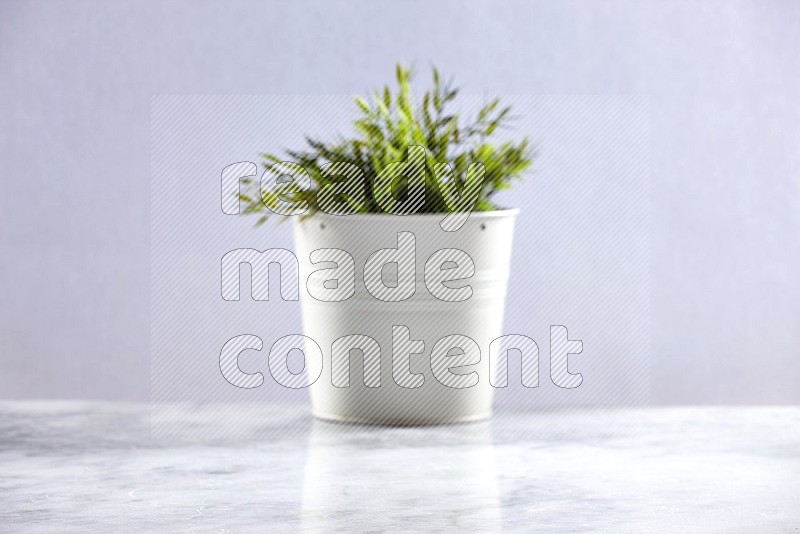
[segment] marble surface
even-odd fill
[[[698,408],[693,407],[596,410],[561,410],[499,414],[490,422],[427,428],[374,428],[313,421],[300,409],[261,405],[240,411],[250,423],[225,434],[225,408],[175,407],[169,414],[174,432],[151,432],[151,410],[148,406],[67,402],[0,402],[0,533],[43,532],[383,532],[387,531],[636,532],[800,532],[800,407]]]

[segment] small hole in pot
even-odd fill
[[[480,228],[482,231],[486,229],[486,225],[485,223],[481,223]]]

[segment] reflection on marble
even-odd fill
[[[314,421],[310,435],[303,487],[301,522],[304,532],[348,532],[357,524],[377,532],[400,531],[415,524],[415,518],[425,518],[420,526],[427,531],[442,532],[451,529],[490,532],[501,530],[502,522],[495,459],[489,422],[453,426],[449,431],[453,439],[446,444],[430,440],[419,434],[405,441],[400,449],[390,446],[376,447],[360,446],[356,435],[368,436],[372,430],[365,427],[348,426],[322,421]]]
[[[53,402],[1,402],[0,407],[0,532],[320,532],[449,531],[578,532],[800,532],[800,407],[617,409],[499,414],[490,422],[427,428],[377,428],[312,421],[301,409],[267,406],[247,410],[250,427],[236,426],[236,439],[219,435],[221,408],[179,408],[170,414],[176,425],[191,423],[192,436],[151,437],[149,407],[95,403]]]

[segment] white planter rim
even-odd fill
[[[388,218],[392,217],[404,220],[440,220],[449,214],[449,212],[427,213],[403,215],[398,214],[378,213],[360,213],[345,215],[336,215],[319,211],[310,216],[308,220],[317,219],[342,220],[342,219],[355,221],[363,219]],[[469,219],[486,219],[502,217],[516,216],[520,213],[520,208],[510,208],[490,211],[474,211],[470,213]],[[307,222],[301,218],[297,219],[301,222]]]

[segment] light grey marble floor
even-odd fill
[[[650,408],[497,414],[491,422],[428,428],[373,428],[312,421],[301,409],[287,410],[276,406],[248,407],[249,428],[237,427],[236,439],[222,435],[224,408],[175,408],[170,415],[177,429],[191,427],[194,432],[151,435],[150,410],[147,406],[65,402],[0,402],[0,533],[53,532],[383,532],[387,531],[652,532],[800,532],[800,407],[704,408]]]

